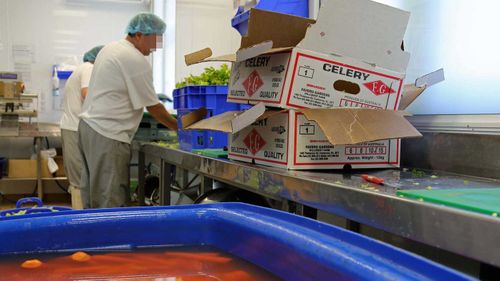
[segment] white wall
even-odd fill
[[[187,67],[184,61],[184,55],[208,47],[212,48],[214,56],[232,53],[234,53],[239,47],[241,37],[235,29],[231,27],[231,20],[237,12],[233,8],[233,2],[229,0],[177,0],[176,43],[176,68],[175,81],[178,82],[190,74],[198,74],[202,72],[204,68],[213,65],[221,65],[216,63],[208,64],[200,64]]]
[[[137,13],[150,10],[149,4],[125,4],[118,1],[81,0],[0,0],[0,70],[16,70],[13,57],[12,46],[21,44],[30,46],[34,52],[33,60],[31,66],[32,75],[30,80],[27,84],[28,89],[40,93],[41,97],[39,104],[39,122],[58,122],[62,112],[53,110],[53,106],[51,86],[51,66],[60,63],[73,56],[77,56],[79,62],[84,52],[95,46],[124,38],[127,22]]]
[[[395,6],[411,12],[410,20],[405,37],[405,49],[411,53],[410,63],[407,70],[407,82],[411,82],[419,76],[442,67],[445,71],[445,81],[430,88],[411,105],[407,110],[415,114],[500,114],[500,92],[498,82],[500,75],[500,58],[498,54],[500,39],[498,35],[500,2],[492,0],[475,1],[467,0],[378,0],[380,2]]]

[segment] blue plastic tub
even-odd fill
[[[207,108],[207,117],[211,117],[229,111],[235,111],[249,109],[249,105],[233,103],[227,102],[228,86],[189,86],[175,89],[173,93],[174,103],[174,108],[177,109],[178,128],[182,128],[181,117],[201,107]],[[228,134],[221,132],[200,130],[196,131],[188,130],[178,130],[179,147],[183,150],[188,151],[195,149],[219,149],[228,146]]]
[[[309,18],[309,0],[261,0],[254,8],[292,15],[304,17]],[[231,21],[232,26],[243,36],[247,35],[248,25],[248,21],[250,10],[244,11],[242,7],[240,7],[237,12],[235,16]]]
[[[113,250],[175,245],[182,246],[211,246],[246,260],[286,280],[472,280],[471,278],[435,263],[399,249],[340,228],[302,217],[279,211],[238,203],[224,203],[220,204],[192,205],[164,207],[130,208],[74,211],[46,214],[38,214],[5,218],[0,224],[0,255],[7,255],[23,253],[70,252],[77,250]]]
[[[68,207],[52,206],[44,206],[43,202],[39,198],[35,197],[29,197],[20,199],[16,203],[16,208],[2,211],[0,211],[0,217],[6,217],[24,215],[36,214],[41,213],[50,213],[55,212],[72,210],[73,209]],[[23,204],[33,203],[37,205],[34,207],[23,207]]]

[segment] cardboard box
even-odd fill
[[[24,84],[20,79],[20,74],[13,72],[0,72],[0,97],[6,98],[10,98],[10,99],[19,97],[20,95],[24,90]]]
[[[353,107],[397,110],[403,86],[403,80],[410,55],[402,50],[401,46],[409,16],[408,12],[367,0],[329,0],[321,7],[317,21],[273,12],[254,9],[250,11],[248,35],[242,39],[240,48],[234,56],[228,55],[216,58],[206,58],[212,53],[205,50],[185,56],[187,65],[207,61],[234,61],[228,97],[230,102],[255,104],[261,102],[268,106],[292,109],[301,108]]]
[[[58,169],[55,173],[55,176],[58,177],[65,177],[66,175],[65,173],[64,160],[63,156],[55,156],[54,159],[57,165],[58,165]]]
[[[342,168],[347,164],[354,168],[376,168],[399,167],[400,163],[400,138],[421,136],[419,132],[406,120],[402,112],[386,110],[343,108],[318,109],[278,110],[265,110],[265,104],[261,103],[246,111],[242,112],[229,112],[210,118],[201,120],[206,114],[204,108],[182,117],[183,129],[206,129],[226,132],[231,134],[229,141],[229,158],[242,161],[291,169],[335,169]]]
[[[16,84],[12,82],[2,82],[2,86],[1,84],[0,87],[1,96],[8,99],[12,99],[18,96],[17,94],[16,96]]]
[[[0,97],[4,97],[5,87],[5,82],[1,81],[0,82]]]
[[[25,160],[11,159],[8,163],[8,178],[37,178],[37,160]],[[42,160],[42,177],[53,177],[49,170],[47,164],[47,160]]]

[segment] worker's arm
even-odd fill
[[[81,88],[81,98],[82,102],[84,101],[88,93],[88,87],[83,87],[85,88]]]
[[[152,106],[146,107],[147,111],[158,121],[169,128],[173,130],[178,130],[177,121],[176,119],[167,112],[164,106],[160,103],[157,104]]]

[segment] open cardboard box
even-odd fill
[[[403,38],[409,17],[409,13],[398,9],[368,0],[330,0],[323,4],[319,12],[317,21],[309,19],[256,9],[251,10],[248,25],[248,35],[242,38],[240,48],[235,54],[212,58],[210,49],[206,49],[186,56],[186,64],[191,64],[208,61],[233,61],[228,101],[255,104],[261,102],[268,106],[283,108],[312,108],[355,107],[398,110],[403,86],[403,80],[410,55],[401,49]]]
[[[227,112],[207,119],[203,119],[206,115],[206,109],[202,108],[182,117],[183,129],[194,130],[215,130],[229,133],[229,158],[247,162],[292,169],[332,169],[343,168],[347,163],[353,168],[376,168],[399,167],[400,162],[399,147],[401,138],[422,136],[406,119],[403,112],[387,110],[346,108],[279,110],[267,110],[262,102],[246,111],[237,111]]]

